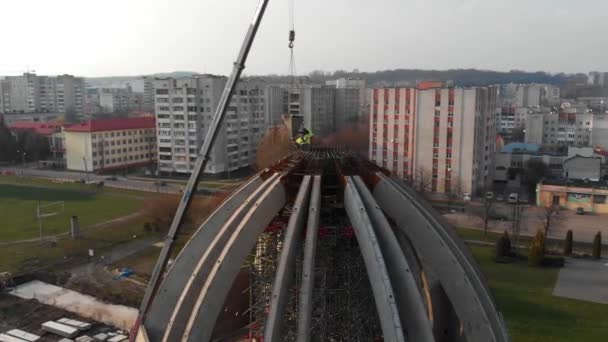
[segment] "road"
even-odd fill
[[[173,194],[180,194],[185,185],[176,184],[167,182],[162,186],[153,181],[147,181],[131,179],[129,177],[115,176],[104,176],[88,173],[69,171],[44,170],[28,168],[23,169],[11,167],[0,167],[0,172],[11,171],[18,175],[35,178],[41,178],[65,181],[74,181],[83,180],[87,182],[98,182],[103,181],[105,186],[113,188],[150,192]],[[211,193],[218,192],[218,189],[212,188],[199,187],[198,190],[202,192]]]
[[[603,244],[608,244],[608,214],[598,214],[588,213],[584,215],[577,215],[573,210],[562,210],[557,215],[552,218],[552,223],[549,232],[549,238],[560,240],[564,239],[568,230],[573,230],[573,240],[579,242],[592,243],[595,234],[600,231],[604,237]],[[481,229],[484,225],[479,213],[483,211],[481,204],[472,203],[466,208],[465,213],[452,213],[444,215],[452,224],[458,227],[477,228]],[[538,229],[542,229],[544,221],[543,214],[543,209],[530,205],[526,205],[522,215],[521,234],[527,236],[534,236]],[[511,231],[512,221],[503,221],[491,220],[489,226],[490,231],[501,233],[505,230]],[[507,218],[511,218],[511,206],[503,203],[497,203],[494,213],[499,216]]]

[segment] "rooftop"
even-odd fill
[[[58,122],[16,122],[9,126],[9,129],[13,131],[32,131],[40,135],[51,135],[61,130],[62,124]]]
[[[89,132],[112,131],[122,130],[155,128],[155,117],[137,117],[135,118],[123,118],[115,119],[95,120],[91,120],[77,124],[66,126],[65,131],[68,132]]]

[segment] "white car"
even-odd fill
[[[463,196],[463,200],[468,202],[471,201],[471,197],[470,194],[466,193]]]
[[[517,204],[519,200],[519,195],[516,193],[511,193],[508,197],[507,202],[511,204]]]

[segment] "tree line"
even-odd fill
[[[48,139],[33,132],[29,131],[24,131],[13,134],[6,125],[3,120],[0,120],[0,162],[7,163],[13,163],[43,160],[50,156],[50,145]]]

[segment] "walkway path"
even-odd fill
[[[605,259],[598,261],[568,258],[565,267],[561,269],[553,293],[554,296],[562,297],[599,303],[608,304],[608,260]]]

